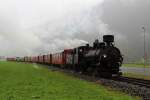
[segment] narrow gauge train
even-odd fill
[[[69,69],[75,71],[75,72],[79,72],[90,75],[96,76],[109,77],[116,76],[120,76],[121,74],[120,70],[119,69],[123,61],[123,58],[120,51],[114,44],[114,36],[112,35],[104,35],[103,38],[103,42],[99,42],[97,39],[93,44],[93,46],[89,46],[89,44],[85,45],[87,46],[82,46],[72,49],[67,49],[62,52],[58,53],[45,55],[30,57],[26,57],[20,58],[22,57],[12,58],[8,58],[8,60],[20,61],[45,64],[51,65],[58,66],[61,68]]]

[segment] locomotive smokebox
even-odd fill
[[[105,42],[109,44],[110,43],[114,42],[114,35],[104,35],[103,38],[103,42]]]

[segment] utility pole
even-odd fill
[[[143,56],[144,60],[144,64],[145,66],[146,54],[146,41],[145,36],[146,30],[144,26],[141,28],[143,29],[144,37],[144,55]]]

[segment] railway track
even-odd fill
[[[56,68],[58,67],[54,67],[50,66],[52,67],[46,65],[46,67],[50,69],[52,71],[60,71],[72,76],[78,77],[78,78],[93,82],[97,82],[95,83],[103,85],[106,86],[108,86],[112,88],[114,88],[126,93],[134,96],[138,96],[142,98],[144,100],[150,100],[150,80],[145,80],[132,78],[126,77],[113,78],[109,79],[97,77],[94,77],[78,73],[76,73],[72,71],[64,69]]]
[[[140,86],[141,87],[145,87],[149,89],[150,89],[150,80],[139,79],[135,78],[123,77],[117,77],[119,78],[115,78],[107,79],[108,80],[112,80],[120,82],[123,82],[131,84]],[[62,71],[66,73],[69,73],[78,77],[91,81],[95,81],[103,79],[103,78],[98,77],[94,77],[90,76],[77,73],[70,73],[73,72],[68,70],[62,69],[61,70],[58,68],[51,67],[50,69]]]
[[[117,78],[116,79],[114,78],[113,80],[122,82],[126,82],[131,84],[136,85],[143,87],[149,88],[150,90],[150,80],[139,79],[135,78],[124,77],[121,77]]]
[[[110,80],[114,80],[115,81],[129,83],[130,84],[137,85],[141,87],[145,87],[150,89],[150,80],[139,79],[135,78],[123,77],[119,77],[117,78],[111,78]],[[101,78],[99,77],[93,77],[85,75],[84,75],[77,73],[71,73],[72,74],[81,78],[82,77],[84,79],[92,81],[101,80]],[[71,72],[68,70],[61,69],[63,71],[67,73],[69,73]],[[61,70],[56,68],[52,67],[51,68],[51,69],[55,68],[53,69],[58,70],[60,71]],[[108,80],[110,79],[106,79]]]

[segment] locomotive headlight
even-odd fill
[[[105,54],[102,56],[105,58],[108,56]]]

